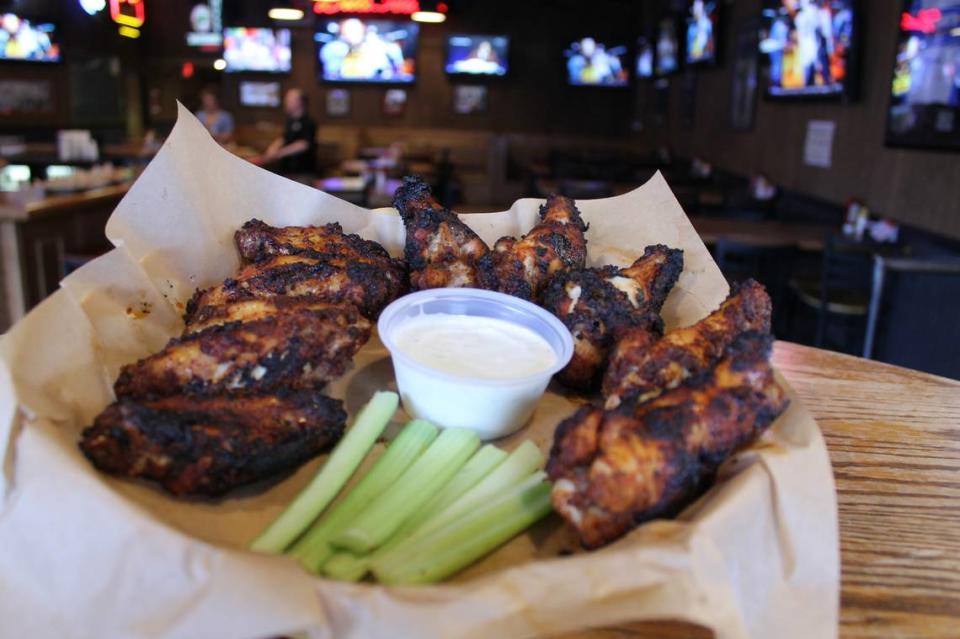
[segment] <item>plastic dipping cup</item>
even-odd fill
[[[552,314],[529,302],[501,293],[477,289],[459,288],[445,288],[420,291],[400,298],[391,304],[382,312],[378,324],[379,337],[391,354],[397,385],[404,407],[412,416],[429,421],[440,427],[459,427],[472,429],[485,441],[514,433],[529,419],[552,376],[568,363],[573,353],[573,339],[567,328]],[[557,359],[550,368],[526,376],[491,379],[463,376],[436,369],[413,359],[398,348],[393,338],[397,329],[409,319],[432,314],[465,315],[499,319],[527,328],[543,338],[553,350]]]

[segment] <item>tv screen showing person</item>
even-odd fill
[[[502,76],[508,72],[508,52],[509,40],[506,36],[454,35],[447,39],[447,57],[445,67],[446,73],[454,75]]]
[[[285,73],[290,72],[292,57],[290,31],[285,29],[231,27],[224,29],[224,57],[227,72],[252,72]]]
[[[717,53],[717,38],[718,1],[693,0],[690,4],[687,20],[686,37],[686,63],[691,64],[709,63],[716,61]]]
[[[413,22],[382,20],[369,20],[352,17],[339,20],[326,21],[315,35],[321,80],[333,82],[400,83],[412,83],[416,76],[416,54],[418,35],[418,25]]]
[[[59,62],[61,57],[60,45],[57,40],[54,25],[47,23],[36,23],[12,13],[1,13],[0,18],[0,60],[12,60],[42,62]]]
[[[760,50],[770,58],[770,80],[767,93],[774,97],[796,95],[840,95],[848,89],[850,59],[854,36],[854,16],[853,0],[766,0],[763,12],[763,25],[760,38]]]
[[[660,21],[656,45],[655,71],[657,76],[664,76],[677,72],[679,68],[679,48],[675,21],[671,18],[665,18]]]
[[[590,37],[586,37],[573,43],[566,52],[568,80],[571,85],[612,86],[627,86],[629,78],[628,73],[622,61],[626,56],[626,46],[608,46]]]

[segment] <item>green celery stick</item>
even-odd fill
[[[359,553],[366,553],[381,545],[395,533],[404,522],[445,485],[479,447],[479,437],[468,429],[453,428],[445,429],[433,443],[393,485],[373,501],[346,527],[330,540],[335,547]]]
[[[434,583],[452,575],[506,542],[551,512],[551,485],[541,480],[533,484],[525,481],[499,498],[471,511],[455,521],[419,538],[402,561],[386,566],[374,562],[372,569],[378,581],[388,584]]]
[[[287,507],[251,544],[251,549],[266,552],[281,552],[303,532],[334,498],[363,460],[397,409],[399,398],[397,393],[382,391],[374,394],[370,401],[361,409],[352,426],[337,445],[317,474]]]
[[[286,552],[298,559],[310,571],[317,572],[321,565],[335,552],[329,543],[329,538],[338,532],[380,494],[395,482],[432,442],[438,436],[438,429],[427,421],[416,420],[409,422],[367,473],[345,496],[318,519],[315,524]]]
[[[488,443],[479,449],[457,473],[446,486],[435,495],[401,526],[387,542],[371,554],[357,554],[347,551],[337,552],[323,567],[323,573],[334,579],[345,581],[357,581],[366,574],[369,564],[382,554],[410,535],[424,522],[437,513],[448,507],[507,458],[507,453]]]

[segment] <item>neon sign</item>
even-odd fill
[[[110,0],[110,14],[113,21],[119,25],[129,27],[135,29],[142,27],[145,21],[145,13],[144,0]]]
[[[921,9],[915,17],[909,13],[903,12],[901,19],[901,30],[918,32],[931,34],[937,32],[937,26],[943,16],[939,8],[933,8],[931,9]]]
[[[340,13],[367,14],[391,14],[410,15],[421,10],[419,0],[315,0],[313,7],[314,13],[324,15],[332,15]]]

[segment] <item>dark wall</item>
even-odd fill
[[[722,68],[701,71],[697,77],[697,96],[694,126],[687,126],[679,115],[682,81],[678,78],[672,82],[668,123],[649,135],[671,146],[677,154],[688,157],[701,156],[722,168],[742,174],[765,172],[778,184],[842,204],[851,196],[863,199],[872,210],[919,227],[960,238],[960,154],[885,148],[883,142],[900,7],[900,0],[862,2],[862,48],[859,99],[849,104],[814,102],[772,102],[759,99],[755,128],[748,132],[733,131],[728,123],[734,34],[740,25],[758,14],[760,0],[738,0],[728,8],[722,46],[726,63]],[[836,121],[832,168],[828,170],[803,165],[803,147],[807,121],[815,119]]]

